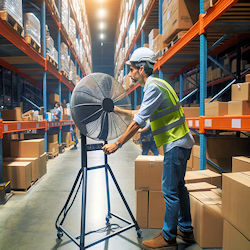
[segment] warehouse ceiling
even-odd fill
[[[101,72],[109,74],[114,76],[114,52],[116,27],[118,20],[119,13],[121,0],[85,0],[90,29],[92,44],[93,72]]]

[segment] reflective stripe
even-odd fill
[[[182,116],[180,119],[170,124],[160,128],[153,131],[152,132],[152,133],[154,136],[168,131],[175,127],[176,127],[184,123],[185,121],[185,116]]]
[[[180,104],[179,101],[176,105],[171,108],[167,109],[164,110],[150,116],[150,121],[153,121],[166,115],[176,111],[180,108]]]

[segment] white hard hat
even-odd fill
[[[131,65],[131,62],[149,62],[153,64],[157,63],[156,62],[155,59],[155,55],[153,51],[150,49],[146,47],[139,47],[141,48],[137,48],[132,54],[129,60],[129,61],[126,62],[126,64]]]

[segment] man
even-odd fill
[[[55,109],[56,109],[54,114],[55,116],[55,120],[61,120],[61,113],[62,115],[60,104],[58,103],[55,104]]]
[[[140,133],[140,137],[139,142],[142,146],[142,155],[148,155],[149,150],[151,150],[154,155],[158,156],[159,154],[158,150],[155,143],[151,129],[150,124],[148,121],[146,125],[144,128],[141,128],[137,131]]]
[[[143,241],[142,246],[147,249],[169,248],[177,247],[176,238],[177,236],[190,243],[194,242],[193,229],[191,224],[190,205],[188,192],[185,186],[184,178],[186,170],[187,161],[190,157],[191,150],[194,143],[193,138],[186,123],[183,111],[176,94],[172,87],[165,81],[151,76],[155,62],[154,60],[155,56],[153,51],[147,48],[138,48],[133,53],[128,63],[130,66],[130,71],[128,75],[133,81],[138,82],[144,87],[144,95],[141,107],[131,123],[121,137],[113,144],[108,144],[103,147],[103,151],[107,154],[113,153],[131,138],[139,128],[144,126],[147,119],[150,118],[151,127],[157,147],[164,145],[164,158],[162,180],[162,191],[165,202],[165,214],[162,232],[156,237],[148,241]],[[123,112],[121,108],[115,107],[114,112]],[[130,111],[124,111],[125,114]]]

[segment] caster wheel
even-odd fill
[[[106,220],[106,224],[110,224],[110,219],[108,215],[105,219]]]
[[[61,239],[63,235],[64,234],[60,231],[58,231],[57,234],[58,239]]]
[[[140,238],[141,238],[142,232],[141,230],[137,230],[137,237]]]

